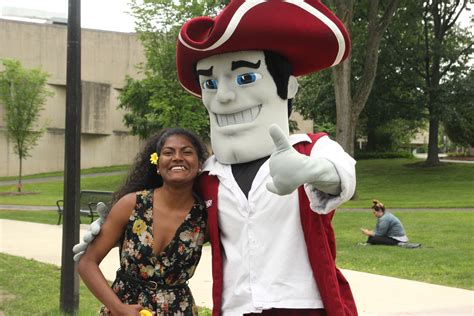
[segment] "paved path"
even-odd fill
[[[398,315],[409,316],[420,316],[424,315],[435,316],[472,316],[474,309],[474,291],[467,290],[412,281],[348,270],[342,270],[350,284],[361,316],[393,316]],[[0,252],[61,266],[62,225],[49,225],[0,219]],[[194,276],[190,281],[190,285],[198,305],[211,307],[211,288],[212,284],[210,247],[204,247],[202,258]],[[118,251],[116,247],[106,257],[100,265],[107,279],[112,280],[118,267]],[[81,236],[86,232],[88,225],[84,224],[81,227]]]
[[[55,206],[42,206],[22,205],[6,205],[0,204],[0,210],[9,210],[28,211],[57,211],[58,208]],[[0,199],[1,201],[1,196]]]

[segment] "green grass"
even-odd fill
[[[28,211],[6,210],[0,210],[0,218],[2,219],[15,220],[20,221],[33,222],[45,224],[57,224],[58,218],[58,213],[55,211]],[[83,220],[83,224],[88,222]]]
[[[367,238],[360,232],[360,227],[373,229],[375,225],[375,219],[371,213],[354,211],[338,210],[333,221],[337,243],[337,264],[341,268],[437,284],[474,290],[474,271],[471,266],[474,261],[474,211],[401,211],[393,212],[403,223],[411,242],[422,243],[422,248],[412,249],[407,249],[394,246],[357,246],[357,242],[365,242]]]
[[[381,201],[389,208],[461,208],[474,206],[474,164],[444,163],[434,168],[421,167],[419,160],[413,159],[380,159],[376,160],[361,160],[356,164],[357,178],[357,198],[344,204],[343,208],[365,208],[369,209],[372,205],[372,199],[377,199]]]
[[[0,195],[0,204],[19,205],[55,206],[56,201],[63,198],[63,181],[56,181],[51,182],[24,184],[23,191],[26,192],[32,192],[36,194],[14,195]],[[81,189],[90,190],[115,191],[120,185],[126,175],[113,175],[111,176],[105,176],[81,179]],[[0,192],[15,192],[16,188],[15,184],[10,186],[0,186]]]
[[[4,254],[0,254],[0,290],[9,295],[10,299],[0,300],[0,309],[7,315],[49,315],[47,316],[61,315],[59,308],[60,275],[61,271],[57,266],[49,264],[40,263],[36,261]],[[101,305],[101,304],[90,292],[82,282],[80,284],[80,292],[78,316],[85,316],[96,315]],[[205,308],[200,308],[199,315],[211,315],[210,310]]]
[[[101,173],[119,171],[127,171],[130,167],[127,165],[118,165],[120,166],[98,167],[81,170],[81,175],[96,173]],[[59,176],[63,176],[64,172],[62,171],[58,171],[56,172],[40,173],[36,174],[23,176],[22,179],[34,179],[52,177]],[[18,179],[18,176],[10,176],[6,177],[0,177],[0,181],[13,181]]]

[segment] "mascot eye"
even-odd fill
[[[261,78],[261,75],[256,73],[244,73],[246,74],[238,75],[236,79],[238,85],[246,85],[254,82]]]
[[[217,89],[218,85],[217,80],[213,79],[208,79],[202,83],[202,89],[206,89],[213,90]]]

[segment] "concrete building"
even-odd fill
[[[129,130],[122,123],[123,111],[117,109],[118,102],[117,98],[123,85],[125,76],[138,77],[135,65],[145,60],[143,50],[135,34],[82,29],[82,107],[81,168],[85,168],[126,164],[132,160],[139,147],[138,138],[129,134]],[[0,59],[17,59],[27,68],[40,68],[49,74],[48,88],[55,95],[48,99],[39,121],[41,127],[47,125],[47,130],[31,153],[31,157],[23,161],[23,174],[29,174],[62,170],[64,165],[64,148],[66,87],[67,26],[63,25],[31,23],[0,19]],[[14,176],[18,174],[18,158],[13,150],[13,146],[7,139],[4,118],[4,108],[0,106],[0,176]]]
[[[140,143],[138,138],[131,135],[122,122],[124,111],[117,109],[119,95],[126,75],[137,78],[139,75],[135,67],[139,63],[145,61],[144,52],[136,34],[82,29],[82,124],[81,147],[81,168],[121,165],[130,163],[139,149]],[[31,152],[31,157],[23,161],[23,175],[63,170],[64,164],[65,113],[66,97],[66,77],[67,29],[65,25],[46,23],[21,22],[12,20],[0,19],[0,59],[17,59],[26,68],[40,68],[49,74],[48,89],[54,92],[54,96],[48,99],[39,121],[40,126],[47,125],[47,130]],[[4,120],[4,108],[0,105],[0,176],[18,176],[19,162],[12,145],[6,137],[6,128]],[[291,119],[297,121],[300,133],[313,132],[313,121],[304,119],[297,113],[293,113]]]

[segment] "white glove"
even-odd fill
[[[287,137],[278,125],[272,124],[269,129],[270,134],[275,144],[276,150],[269,158],[269,163],[270,175],[273,180],[267,183],[267,188],[269,191],[279,195],[286,195],[291,193],[303,184],[310,184],[320,191],[333,195],[338,195],[341,191],[341,185],[340,178],[333,164],[325,158],[319,158],[307,156],[298,152],[291,146]]]
[[[83,237],[83,241],[75,245],[73,248],[74,258],[73,256],[74,261],[79,262],[80,258],[87,248],[90,242],[92,242],[99,233],[101,229],[101,227],[105,220],[107,216],[109,211],[107,205],[102,202],[98,202],[96,208],[96,209],[99,214],[100,215],[98,219],[91,223],[89,229]]]

